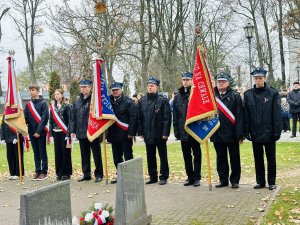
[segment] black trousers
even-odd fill
[[[293,113],[291,114],[292,116],[293,124],[292,135],[296,136],[297,126],[297,121],[300,120],[300,113]]]
[[[91,150],[89,149],[92,149],[94,159],[95,167],[96,167],[94,173],[95,177],[98,177],[103,178],[103,168],[101,155],[100,138],[95,139],[92,143],[87,139],[89,138],[85,138],[83,139],[79,139],[80,148],[81,152],[82,170],[84,174],[84,177],[89,178],[91,178],[91,162],[90,164],[91,158]]]
[[[166,140],[164,140],[159,143],[153,144],[147,144],[146,142],[147,161],[148,165],[148,174],[150,175],[150,179],[158,180],[157,179],[158,175],[157,168],[156,149],[157,147],[160,159],[160,174],[159,179],[162,180],[167,180],[169,177],[169,170],[167,154],[167,147]]]
[[[133,159],[133,150],[132,148],[133,144],[133,140],[128,138],[127,140],[120,142],[113,142],[111,143],[112,147],[112,151],[114,160],[114,162],[116,169],[118,164],[123,162],[123,156],[124,154],[125,161],[132,159]]]
[[[46,148],[46,136],[41,136],[37,138],[34,138],[36,137],[30,135],[30,140],[34,154],[35,166],[35,172],[38,174],[47,174],[48,170],[48,158]]]
[[[263,147],[265,147],[265,151],[267,159],[268,175],[267,174],[268,184],[271,185],[275,185],[276,175],[276,143],[274,140],[273,142],[263,143],[258,143],[252,142],[254,157],[255,162],[256,178],[257,183],[260,184],[265,185],[266,183],[265,176],[264,155],[264,151]]]
[[[201,178],[201,167],[202,155],[200,145],[200,143],[194,140],[195,141],[189,141],[187,142],[181,141],[181,145],[184,159],[186,172],[189,180],[200,180]],[[194,163],[193,160],[192,153],[193,152],[194,159]]]
[[[283,131],[287,131],[290,130],[290,122],[289,118],[283,117],[282,118],[282,129]]]
[[[7,154],[7,158],[9,167],[10,175],[13,176],[20,176],[19,165],[18,147],[18,143],[16,144],[10,143],[6,143]],[[24,164],[23,157],[24,153],[23,140],[20,138],[19,137],[20,143],[21,160],[22,172],[22,177],[24,174]]]
[[[238,184],[240,179],[241,173],[240,155],[239,146],[239,142],[237,141],[235,142],[215,142],[213,143],[216,151],[217,159],[217,170],[219,177],[221,183],[228,184],[228,177],[229,179],[231,184],[236,183],[234,184]],[[229,172],[228,157],[227,148],[229,152],[231,171],[230,178],[229,176]]]
[[[72,167],[71,152],[71,148],[67,148],[66,145],[67,145],[67,141],[65,140],[66,134],[63,132],[57,132],[53,131],[54,144],[55,156],[55,162],[56,172],[57,176],[68,176],[72,175]]]

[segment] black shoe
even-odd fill
[[[225,187],[229,185],[221,182],[217,184],[214,186],[217,188]]]
[[[117,178],[116,178],[112,180],[111,183],[112,184],[118,183],[117,182]]]
[[[290,138],[295,138],[297,136],[295,135],[291,135]]]
[[[167,182],[167,180],[160,180],[159,184],[161,185],[165,185]]]
[[[182,185],[186,186],[189,186],[194,184],[194,180],[187,180],[187,182]]]
[[[277,188],[277,186],[275,185],[269,185],[269,190],[273,190]]]
[[[61,176],[57,176],[56,179],[58,181],[60,181],[62,177]]]
[[[257,184],[252,188],[257,189],[265,188],[265,184]]]
[[[102,178],[100,177],[96,177],[95,181],[96,183],[102,181]]]
[[[83,177],[77,180],[79,182],[91,180],[92,179],[87,177]]]
[[[157,181],[157,179],[152,179],[150,178],[149,180],[144,183],[146,184],[150,184],[158,182]]]
[[[239,184],[237,183],[232,183],[232,188],[239,188]]]
[[[61,179],[62,181],[67,180],[71,179],[70,178],[70,176],[62,176]]]
[[[200,186],[200,180],[195,180],[194,185],[193,183],[194,187]]]

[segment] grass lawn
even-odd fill
[[[271,221],[276,224],[278,221],[288,225],[292,219],[299,218],[300,220],[300,196],[299,185],[300,183],[299,174],[295,174],[295,177],[283,177],[278,179],[277,184],[283,185],[283,188],[275,202],[277,204],[272,204],[269,212],[266,216],[263,224],[267,224]],[[300,152],[299,143],[277,143],[277,169],[279,173],[289,170],[300,170]],[[185,173],[183,157],[181,151],[180,142],[168,145],[168,156],[170,171],[170,181],[185,181],[187,177]],[[241,157],[242,175],[242,179],[245,178],[253,179],[255,175],[254,162],[251,143],[248,142],[241,145],[240,153]],[[73,178],[78,178],[82,176],[81,169],[81,161],[79,144],[75,142],[73,153],[72,151],[73,174]],[[0,180],[6,179],[9,175],[8,170],[8,164],[6,158],[6,148],[2,144],[0,147]],[[34,173],[34,162],[32,148],[29,152],[25,152],[24,157],[25,171],[27,176],[32,176]],[[145,178],[147,178],[147,171],[146,150],[144,145],[138,145],[133,147],[134,153],[134,157],[143,157],[143,162]],[[218,182],[218,178],[216,170],[216,155],[212,143],[209,142],[212,179],[213,182]],[[114,179],[116,171],[113,162],[111,145],[107,145],[108,177]],[[49,171],[48,175],[51,177],[55,177],[54,156],[54,147],[52,143],[51,145],[47,146],[49,165]],[[202,180],[207,180],[207,165],[206,160],[205,145],[202,145]],[[92,161],[92,168],[94,168],[93,158]]]

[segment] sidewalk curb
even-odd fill
[[[270,199],[270,202],[269,200],[265,209],[264,213],[262,213],[258,219],[256,224],[260,224],[268,211],[270,207],[273,202],[271,199],[275,199],[277,195],[281,188],[281,187],[279,184],[276,189],[273,193]]]

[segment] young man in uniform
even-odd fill
[[[250,141],[252,141],[255,164],[256,178],[257,183],[254,187],[254,189],[264,188],[266,185],[264,159],[264,147],[267,159],[268,171],[267,179],[270,190],[276,189],[275,183],[276,179],[276,141],[280,139],[281,131],[281,102],[279,92],[266,84],[266,75],[267,71],[260,68],[257,68],[251,73],[255,84],[253,88],[244,93],[245,131],[245,137]]]
[[[184,128],[189,101],[190,93],[193,82],[193,74],[190,72],[186,72],[182,74],[182,78],[183,86],[178,90],[178,94],[174,96],[173,107],[173,124],[175,137],[181,141],[181,146],[183,154],[185,165],[186,172],[188,177],[188,179],[184,186],[194,185],[195,187],[200,186],[201,172],[201,161],[202,155],[200,145],[195,139],[186,132]],[[194,161],[192,155],[192,151],[194,156]]]

